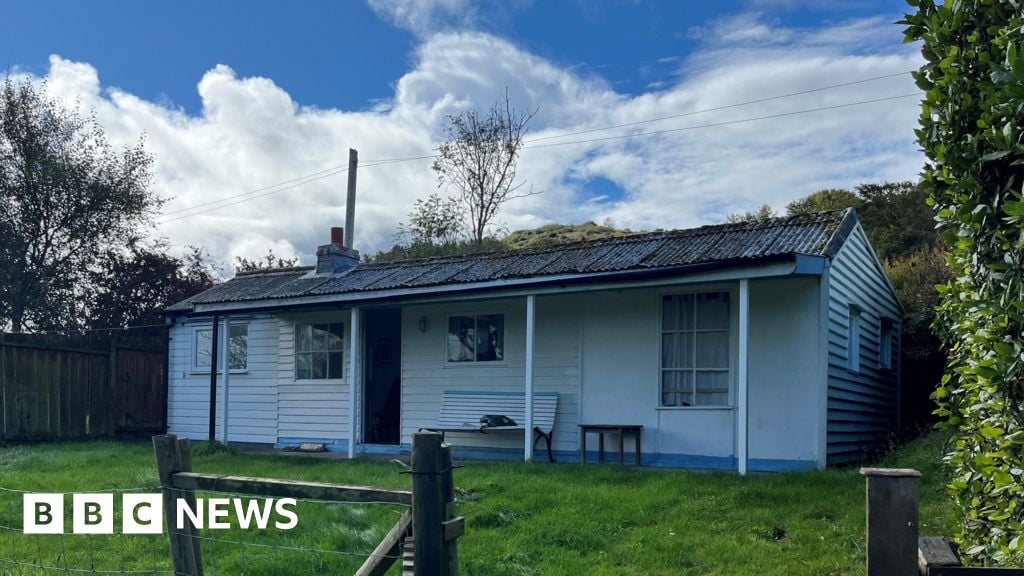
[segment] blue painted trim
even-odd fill
[[[480,391],[458,390],[445,390],[443,394],[450,395],[478,395],[501,396],[525,396],[525,392],[521,391]],[[534,396],[557,396],[558,392],[534,392]]]
[[[347,452],[348,448],[348,439],[342,439],[312,438],[306,437],[279,437],[274,445],[274,449],[295,448],[304,442],[311,442],[324,443],[325,447],[328,452]]]
[[[388,455],[397,455],[411,452],[411,445],[407,444],[394,445],[376,444],[361,444],[357,446],[357,453]]]
[[[738,467],[737,459],[732,456],[714,456],[682,454],[644,453],[642,457],[644,467],[684,469],[701,469],[735,471]],[[524,455],[521,450],[503,447],[499,448],[453,446],[453,457],[461,459],[492,461],[520,461]],[[816,468],[815,461],[771,459],[750,459],[747,464],[750,471],[771,472],[804,471]],[[407,443],[397,445],[358,445],[357,453],[376,454],[407,454],[411,452],[411,445]],[[579,463],[578,451],[556,450],[553,454],[557,463]],[[537,449],[534,453],[534,461],[542,463],[547,463],[547,454],[545,449]],[[605,464],[617,464],[617,450],[605,452]],[[588,451],[585,457],[588,464],[598,464],[598,451]],[[631,465],[635,464],[635,455],[628,451],[624,455],[625,464]]]
[[[823,274],[825,268],[826,258],[821,256],[801,254],[796,254],[796,263],[793,274],[802,275],[819,275]]]

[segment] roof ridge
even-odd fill
[[[297,266],[270,268],[244,271],[236,271],[234,277],[281,274],[286,273],[307,272],[316,268],[313,264],[306,266]]]
[[[506,256],[511,254],[524,255],[532,255],[569,250],[582,247],[596,247],[606,244],[620,244],[633,243],[697,233],[702,234],[717,232],[727,229],[753,229],[795,225],[808,220],[815,221],[826,215],[835,214],[845,214],[848,209],[811,212],[730,223],[707,224],[691,228],[660,230],[632,233],[618,236],[568,242],[548,246],[532,248],[509,248],[460,254],[427,257],[365,264],[361,264],[362,269],[434,262],[439,263],[456,260],[463,260],[475,257]]]

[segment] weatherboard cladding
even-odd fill
[[[748,222],[652,233],[563,245],[552,248],[478,254],[373,264],[361,264],[338,275],[315,275],[311,267],[286,269],[238,275],[233,279],[171,307],[169,311],[190,311],[193,305],[315,296],[474,283],[497,280],[531,278],[560,275],[579,275],[676,267],[719,262],[750,262],[797,253],[833,257],[856,221],[853,210],[826,212]]]

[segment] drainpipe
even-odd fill
[[[216,442],[216,412],[217,390],[217,378],[219,317],[219,313],[214,313],[212,320],[211,343],[210,389],[209,406],[209,436],[208,441],[212,444]]]

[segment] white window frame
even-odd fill
[[[329,320],[325,321],[319,320],[306,320],[302,321],[296,321],[293,325],[293,354],[292,358],[293,362],[293,380],[296,382],[315,382],[344,381],[347,373],[346,368],[346,360],[347,352],[345,343],[347,334],[345,330],[346,326],[345,322]],[[328,353],[328,360],[327,377],[322,378],[318,378],[311,376],[307,378],[300,378],[298,374],[298,362],[297,358],[300,353],[298,349],[298,338],[299,328],[303,326],[328,326],[332,324],[336,324],[340,325],[342,342],[340,350],[331,350],[330,348],[322,351],[312,349],[307,353],[312,354],[317,352]],[[341,352],[341,375],[333,378],[329,376],[330,370],[329,358],[331,352]]]
[[[210,366],[198,366],[197,364],[199,347],[198,336],[200,332],[211,332],[212,337],[212,324],[193,326],[191,337],[191,353],[190,364],[192,373],[203,374],[210,374]],[[249,323],[242,321],[230,321],[230,327],[244,327],[246,331],[246,343],[245,366],[240,368],[230,368],[230,374],[244,374],[248,372],[249,350],[248,345]],[[224,333],[230,334],[230,330],[226,331],[224,322],[218,322],[218,347],[222,346],[224,342]],[[218,364],[218,373],[223,373],[223,363],[224,359],[220,349],[217,354]]]
[[[506,365],[508,361],[507,351],[508,345],[508,319],[510,315],[506,309],[498,310],[481,310],[454,312],[444,315],[445,320],[442,331],[443,337],[443,346],[442,350],[445,368],[449,367],[496,366]],[[475,338],[477,318],[481,316],[502,316],[502,339],[503,345],[502,358],[493,360],[476,360],[476,350],[474,350],[474,359],[463,361],[454,361],[449,359],[449,328],[452,317],[472,317],[474,321],[474,336]]]
[[[735,408],[735,369],[738,331],[736,323],[737,307],[733,304],[738,301],[736,291],[730,286],[698,286],[691,289],[664,291],[659,292],[657,302],[658,326],[657,403],[658,410],[730,410]],[[663,404],[663,374],[667,369],[663,367],[663,337],[665,333],[663,304],[665,296],[703,295],[701,294],[724,293],[728,294],[730,304],[728,315],[728,369],[701,369],[696,366],[696,337],[693,343],[694,366],[691,370],[694,375],[693,388],[694,398],[696,395],[696,372],[701,371],[722,371],[727,373],[728,397],[726,404],[677,406]],[[695,334],[699,331],[694,323],[694,329],[673,331],[673,333],[689,332]],[[704,331],[715,332],[727,331],[722,329],[708,329]]]
[[[895,370],[895,365],[893,356],[896,348],[895,344],[896,334],[896,324],[891,318],[880,318],[879,331],[880,336],[879,351],[879,365],[882,370]]]
[[[849,304],[848,309],[847,359],[847,370],[852,373],[859,374],[861,370],[861,352],[862,344],[861,331],[862,333],[861,321],[862,311],[860,307],[855,304]]]

